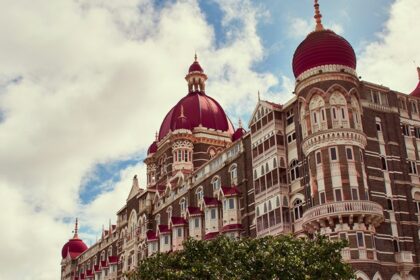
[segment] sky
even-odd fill
[[[159,0],[0,0],[0,204],[2,208],[0,215],[0,279],[58,279],[60,274],[61,248],[71,236],[75,217],[80,218],[81,236],[89,246],[94,243],[104,225],[116,221],[116,211],[123,206],[130,191],[133,175],[138,174],[141,185],[145,186],[145,168],[143,160],[165,115],[175,103],[187,93],[185,75],[196,51],[200,62],[208,76],[207,93],[220,102],[235,125],[242,119],[246,124],[257,101],[257,92],[261,91],[261,98],[284,104],[291,96],[295,85],[290,63],[296,47],[314,27],[312,0]],[[365,80],[385,85],[402,93],[410,93],[418,83],[416,67],[420,62],[420,30],[417,23],[420,0],[320,0],[324,25],[347,39],[355,49],[358,60],[357,73]]]

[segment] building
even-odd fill
[[[237,238],[245,236],[258,237],[266,235],[291,234],[298,236],[309,236],[315,233],[325,234],[333,240],[347,239],[350,245],[342,251],[343,258],[355,268],[358,280],[420,279],[420,171],[417,166],[420,162],[420,67],[418,85],[411,94],[404,94],[380,85],[360,80],[356,72],[356,58],[353,48],[345,39],[322,26],[319,4],[315,1],[316,27],[297,48],[293,58],[293,69],[296,80],[295,97],[281,105],[259,99],[249,122],[250,132],[240,127],[235,130],[223,109],[206,91],[206,76],[196,57],[187,74],[188,93],[166,115],[158,133],[147,154],[147,186],[142,190],[135,175],[126,203],[117,213],[117,224],[104,229],[101,239],[88,249],[78,237],[76,224],[75,235],[62,249],[62,279],[124,279],[124,273],[134,270],[138,261],[155,253],[181,250],[183,241],[188,237],[209,240],[221,234]]]

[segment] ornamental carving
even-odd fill
[[[181,140],[183,141],[177,141],[173,143],[172,148],[172,149],[176,150],[177,149],[193,149],[193,145],[192,142],[185,140]]]

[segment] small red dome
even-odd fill
[[[414,90],[414,91],[410,93],[410,96],[416,97],[420,97],[420,81],[417,86]]]
[[[157,141],[154,141],[149,147],[147,151],[147,155],[151,154],[156,153],[158,148],[157,145]]]
[[[189,73],[196,72],[204,73],[202,72],[204,72],[198,61],[196,61],[198,60],[194,61],[192,65],[189,68]]]
[[[234,142],[241,138],[246,132],[245,129],[244,129],[241,127],[237,129],[232,136],[232,142]]]
[[[190,129],[201,126],[207,128],[224,131],[233,134],[234,132],[233,126],[222,108],[217,101],[201,92],[191,92],[183,98],[169,111],[160,127],[159,136],[159,141],[163,138],[171,131],[181,128],[186,128],[188,121]],[[182,120],[182,124],[178,122],[179,116],[181,116],[181,108],[183,108],[183,114],[187,120]]]
[[[325,65],[341,65],[356,69],[356,55],[351,45],[347,40],[330,30],[321,30],[310,33],[305,39],[297,48],[294,54],[293,61],[293,71],[296,78],[304,72],[312,68]]]
[[[71,258],[75,258],[88,249],[87,245],[80,239],[78,238],[75,238],[71,239],[63,246],[61,254],[63,259],[67,257],[67,253],[70,253]]]
[[[420,67],[417,67],[418,77],[419,77],[419,81],[416,88],[413,90],[414,91],[410,93],[410,96],[416,97],[420,97]]]

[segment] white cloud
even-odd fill
[[[305,19],[297,17],[293,17],[295,18],[290,18],[288,19],[289,25],[288,32],[288,36],[292,38],[297,39],[303,40],[308,34],[314,31],[315,27],[315,23],[313,19]],[[341,36],[344,32],[344,27],[339,23],[327,21],[323,21],[324,28],[326,29],[330,29]]]
[[[224,46],[216,47],[213,29],[206,21],[195,0],[187,0],[165,5],[163,9],[157,10],[150,0],[39,1],[3,0],[0,15],[0,82],[0,111],[4,112],[5,118],[0,124],[0,202],[4,210],[0,214],[0,223],[8,226],[0,241],[0,279],[57,279],[59,275],[60,249],[71,235],[72,225],[64,222],[64,218],[80,215],[82,224],[92,229],[114,217],[115,209],[121,207],[130,189],[132,175],[137,174],[144,180],[145,173],[141,163],[121,172],[121,181],[110,188],[108,181],[102,187],[106,190],[88,205],[82,206],[78,195],[84,177],[95,164],[118,160],[147,147],[153,140],[155,131],[170,107],[186,93],[185,72],[192,61],[194,50],[198,51],[200,61],[209,76],[208,93],[220,101],[225,107],[234,108],[241,101],[252,111],[257,89],[265,90],[278,82],[273,75],[256,73],[252,69],[252,65],[263,57],[263,48],[256,32],[258,13],[248,1],[218,1],[224,14],[223,25],[228,35]],[[17,77],[22,77],[19,82],[10,82]],[[235,116],[244,112],[232,110]]]
[[[390,18],[386,23],[383,31],[376,35],[379,37],[374,41],[366,46],[359,56],[358,63],[358,72],[365,80],[384,85],[401,92],[409,93],[414,89],[418,82],[417,77],[416,66],[420,64],[420,53],[417,48],[420,44],[420,30],[417,26],[418,18],[418,12],[420,9],[420,1],[416,0],[397,0],[392,5],[390,9]],[[417,65],[412,62],[415,61]]]

